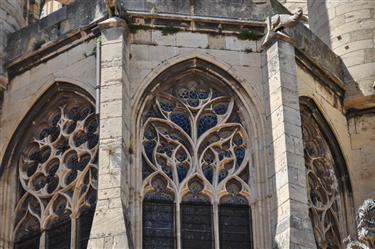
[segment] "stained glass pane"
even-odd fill
[[[15,243],[14,249],[39,249],[40,235],[40,233],[39,233],[32,236],[25,238],[24,238],[20,240]]]
[[[212,206],[206,204],[186,203],[182,203],[181,206],[181,231],[182,249],[196,249],[201,248],[210,249],[214,248],[213,236],[212,217]]]
[[[143,127],[142,153],[143,161],[143,180],[145,193],[144,201],[160,202],[161,200],[174,202],[176,195],[180,201],[180,223],[176,228],[181,235],[181,249],[211,249],[215,248],[213,228],[213,218],[211,198],[228,191],[227,196],[235,196],[221,204],[248,204],[247,199],[242,197],[239,193],[248,192],[248,188],[243,187],[248,183],[249,138],[239,116],[239,109],[233,97],[221,86],[210,87],[210,83],[202,80],[197,76],[172,86],[167,89],[163,87],[153,93],[154,97],[150,99],[149,107],[147,113],[153,113],[152,115],[144,114]],[[237,182],[234,187],[223,186],[236,175],[245,181]],[[249,236],[240,240],[240,249],[250,245]],[[143,217],[144,232],[148,228],[145,222],[151,219],[145,211]],[[143,244],[160,243],[144,237]],[[156,184],[156,178],[164,179],[160,184]],[[250,231],[248,218],[246,231]],[[157,248],[166,248],[159,244]]]
[[[38,111],[39,115],[33,118],[33,123],[28,129],[24,137],[23,144],[19,146],[21,154],[17,155],[19,163],[19,198],[15,214],[15,248],[26,249],[39,248],[39,240],[41,228],[48,224],[45,233],[45,241],[41,242],[43,249],[70,249],[73,239],[78,243],[74,248],[86,248],[91,226],[93,212],[85,214],[79,219],[75,231],[71,227],[71,217],[77,217],[80,207],[89,205],[95,209],[97,176],[98,124],[98,118],[89,102],[81,96],[61,92]],[[38,235],[33,236],[37,231]]]
[[[92,223],[94,215],[94,209],[88,209],[90,210],[85,210],[81,215],[78,220],[78,234],[77,232],[78,240],[78,248],[81,249],[86,249],[87,247],[88,240],[89,240]]]
[[[342,240],[340,235],[339,212],[342,210],[338,210],[340,199],[339,182],[335,173],[335,160],[330,147],[319,125],[318,121],[307,106],[301,104],[301,114],[303,135],[305,163],[307,176],[306,178],[307,182],[308,195],[309,215],[312,223],[315,239],[317,244],[317,248],[328,248],[332,249],[341,248]]]
[[[70,249],[71,241],[71,222],[69,217],[66,218],[55,222],[46,232],[46,249]]]
[[[174,203],[170,202],[161,203],[153,202],[143,202],[143,249],[171,249],[175,248],[176,241],[175,243],[174,208]]]
[[[220,244],[220,249],[252,249],[252,244],[250,210],[247,205],[219,205],[219,222]]]

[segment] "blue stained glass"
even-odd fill
[[[56,150],[56,155],[63,154],[66,150],[70,148],[69,144],[67,140],[63,140],[63,141],[58,143],[56,147],[57,151]]]
[[[186,133],[190,135],[191,133],[191,127],[189,119],[186,114],[182,113],[173,113],[170,118],[172,119],[170,120],[182,128]]]
[[[61,114],[60,113],[56,115],[55,115],[52,120],[51,122],[52,126],[57,126],[57,125],[60,120]]]
[[[89,122],[86,128],[87,132],[94,133],[95,133],[96,129],[97,131],[98,126],[98,122],[96,120],[92,120],[94,121]]]
[[[212,183],[213,177],[213,167],[211,165],[207,165],[203,167],[203,173],[208,181],[211,183]]]
[[[38,167],[38,162],[33,162],[27,169],[27,176],[29,177],[33,175]]]
[[[155,138],[155,133],[149,129],[149,131],[148,129],[145,133],[145,138],[149,140],[153,140],[151,139]]]
[[[77,121],[81,119],[81,114],[80,116],[79,109],[76,107],[72,108],[68,113],[68,118],[74,121]]]
[[[219,104],[218,106],[217,104],[214,108],[215,113],[219,115],[223,115],[227,112],[228,106],[225,104]]]
[[[215,127],[217,124],[217,117],[214,115],[205,115],[207,116],[203,116],[199,121],[198,128],[198,137],[202,135],[205,132],[211,128]]]
[[[219,182],[220,182],[228,175],[228,171],[225,169],[224,169],[220,171],[219,176]]]
[[[197,91],[193,89],[194,90],[190,90],[189,95],[190,98],[193,99],[198,99],[198,95],[199,96]]]
[[[97,134],[89,133],[87,135],[88,144],[88,148],[90,149],[94,148],[97,144],[99,140],[99,136]]]
[[[231,158],[231,154],[232,155],[230,151],[228,150],[229,151],[225,151],[225,157],[229,158],[230,156]]]
[[[234,144],[238,146],[244,143],[243,142],[243,141],[241,137],[240,136],[236,136],[234,139]]]
[[[180,153],[177,153],[176,158],[179,162],[181,162],[185,160],[186,160],[187,156],[186,153],[182,152],[178,152]]]
[[[187,101],[190,106],[194,107],[198,107],[199,105],[199,100],[197,99],[188,99],[188,101]]]
[[[233,121],[231,122],[237,123],[241,123],[241,120],[238,114],[239,113],[235,113],[233,117],[232,118]]]
[[[220,151],[218,155],[219,156],[219,160],[223,160],[225,156],[225,151]]]
[[[164,153],[169,157],[171,157],[173,149],[174,149],[172,145],[169,145],[162,143],[159,150],[159,153]]]
[[[66,179],[66,184],[69,184],[75,180],[77,176],[77,171],[75,170],[71,170],[68,175]]]
[[[170,146],[167,146],[165,150],[165,152],[169,158],[170,157],[172,156],[172,149],[174,149]]]
[[[144,179],[150,175],[153,171],[145,162],[143,165],[143,168],[142,173],[143,179]]]
[[[212,164],[214,160],[214,156],[210,153],[206,153],[205,157],[204,158],[205,161],[210,164],[211,162]]]
[[[237,161],[237,166],[241,165],[242,161],[243,162],[245,155],[245,150],[242,148],[236,148],[235,151],[235,153]]]
[[[202,89],[199,93],[199,99],[203,99],[201,100],[206,99],[208,98],[208,92],[207,92],[203,90]]]
[[[146,142],[144,146],[146,154],[149,160],[152,161],[153,152],[156,144],[155,145],[155,141],[150,141]]]
[[[185,99],[189,98],[189,91],[186,89],[182,89],[179,91],[179,95],[180,97]]]
[[[172,176],[172,171],[170,167],[166,166],[162,167],[162,169],[167,176],[172,179],[173,179]]]
[[[163,101],[161,103],[160,101],[160,106],[162,110],[166,112],[170,112],[173,111],[173,105],[170,103]]]
[[[182,182],[185,178],[186,176],[188,171],[188,167],[184,165],[180,164],[177,169],[178,176],[179,180],[179,182]]]

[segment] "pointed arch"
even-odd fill
[[[82,88],[70,83],[62,82],[56,82],[37,100],[16,130],[8,146],[0,167],[0,181],[3,200],[1,200],[3,210],[1,220],[8,224],[0,236],[9,239],[9,249],[14,242],[14,248],[33,248],[41,239],[46,240],[41,245],[48,249],[56,246],[56,236],[60,236],[59,231],[65,231],[71,234],[66,238],[71,238],[66,245],[86,245],[90,231],[80,231],[79,227],[86,216],[90,217],[95,207],[96,201],[96,193],[98,134],[98,122],[95,112],[93,98]],[[38,219],[37,228],[40,237],[31,236],[32,242],[28,241],[28,236],[19,237],[18,234],[29,230],[15,217],[22,217],[26,211],[32,214]],[[86,224],[91,226],[92,216]],[[25,198],[30,195],[34,198]],[[19,202],[27,203],[16,204]]]
[[[307,177],[309,208],[309,212],[313,227],[315,238],[318,248],[341,248],[342,241],[350,233],[353,220],[353,199],[351,183],[345,159],[335,135],[330,126],[315,103],[314,100],[308,97],[300,97],[300,106],[303,134],[305,161],[307,173]]]
[[[201,235],[210,237],[212,245],[219,245],[218,218],[218,204],[222,196],[230,194],[225,187],[226,183],[232,179],[236,179],[240,183],[247,186],[242,188],[244,199],[249,207],[248,199],[252,203],[256,198],[258,186],[256,180],[260,177],[258,171],[264,171],[257,148],[261,147],[263,121],[260,114],[262,109],[260,98],[250,91],[250,84],[244,80],[238,79],[231,75],[229,67],[221,63],[216,63],[210,56],[194,54],[171,59],[150,73],[140,87],[141,90],[136,93],[131,115],[136,121],[132,128],[133,137],[129,140],[136,144],[135,153],[135,177],[129,180],[134,187],[141,190],[142,182],[155,172],[159,172],[173,182],[176,187],[176,213],[175,218],[177,233],[177,247],[190,242],[179,236],[189,223],[190,211],[195,212],[200,204],[203,213],[209,211],[212,216],[212,222],[207,220],[207,227],[202,227]],[[214,222],[216,228],[212,230],[212,234],[207,230]],[[135,224],[142,224],[142,215],[134,215],[140,219]],[[206,196],[208,201],[195,203],[191,200],[206,200]],[[195,179],[199,179],[197,184],[190,183]],[[138,237],[136,244],[142,244]],[[142,230],[138,226],[135,230]],[[193,205],[198,205],[196,210]],[[248,235],[252,236],[251,230]]]

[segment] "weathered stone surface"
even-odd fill
[[[273,247],[280,248],[294,248],[300,246],[306,246],[309,248],[315,248],[315,241],[312,235],[312,230],[308,214],[307,199],[306,195],[307,191],[305,183],[305,174],[300,174],[304,172],[303,145],[301,131],[301,123],[299,109],[299,105],[292,105],[294,109],[286,105],[287,102],[298,103],[297,71],[293,47],[285,42],[276,42],[265,51],[266,55],[266,67],[262,70],[267,70],[268,73],[265,80],[266,86],[265,94],[268,98],[267,109],[267,119],[272,130],[276,131],[275,127],[279,127],[277,133],[272,133],[273,136],[269,136],[270,154],[270,163],[274,166],[273,185],[273,198],[274,202],[273,207],[274,213],[272,226],[275,227]],[[285,94],[284,88],[295,91],[290,94]],[[292,128],[295,132],[289,132]],[[296,163],[297,160],[302,163]]]
[[[0,95],[0,165],[9,158],[8,146],[18,139],[17,127],[40,96],[57,80],[80,86],[95,99],[96,65],[95,38],[100,34],[102,41],[100,104],[100,131],[98,201],[89,248],[139,248],[142,243],[142,203],[143,193],[141,165],[141,134],[144,103],[154,96],[155,90],[173,76],[182,77],[185,72],[178,66],[188,62],[202,66],[192,69],[201,72],[211,71],[210,77],[221,77],[230,91],[236,92],[235,100],[250,136],[251,150],[249,154],[250,172],[249,198],[252,209],[254,248],[314,248],[315,244],[307,209],[306,175],[299,103],[299,96],[310,97],[317,105],[336,137],[348,168],[354,205],[349,195],[346,205],[353,209],[374,195],[373,148],[374,125],[372,111],[357,111],[358,103],[371,108],[371,97],[360,100],[344,101],[344,96],[353,90],[343,85],[342,58],[353,75],[369,87],[373,84],[372,75],[368,73],[373,65],[374,53],[371,47],[373,36],[370,2],[362,5],[350,4],[350,8],[340,6],[326,11],[330,17],[340,12],[334,19],[320,24],[319,32],[324,33],[328,24],[338,28],[331,30],[329,39],[336,39],[333,49],[343,54],[341,59],[304,25],[298,24],[295,29],[286,31],[294,40],[294,47],[279,41],[262,51],[260,41],[240,34],[253,24],[256,30],[263,30],[265,17],[278,13],[289,13],[276,0],[212,1],[172,1],[119,1],[121,8],[129,8],[130,13],[138,13],[136,18],[125,17],[129,25],[138,24],[127,34],[125,23],[118,19],[107,20],[100,33],[97,24],[108,15],[103,1],[77,1],[12,35],[7,47],[10,63],[30,66],[12,71],[12,78],[2,99]],[[10,249],[12,242],[12,195],[8,185],[12,178],[1,178],[4,171],[7,177],[9,169],[1,165],[0,172],[0,218],[7,217],[0,228],[0,249]],[[10,30],[17,21],[12,15],[0,29]],[[33,46],[43,39],[48,41],[33,52]],[[354,220],[348,220],[348,233],[353,233]],[[285,5],[301,4],[290,0]],[[4,35],[0,40],[0,47],[4,45]],[[5,17],[0,6],[0,18]],[[56,43],[65,45],[49,48]],[[220,234],[216,224],[215,235]],[[172,28],[177,22],[179,30]],[[357,23],[366,17],[361,26]],[[182,70],[174,75],[176,68]]]

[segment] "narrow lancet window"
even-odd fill
[[[251,210],[248,204],[248,201],[240,195],[242,188],[241,184],[234,180],[227,183],[226,188],[230,194],[222,198],[219,207],[219,226],[220,244],[220,248],[225,248],[229,249],[233,248],[240,249],[249,249],[253,248],[252,245]]]
[[[305,162],[307,177],[306,177],[308,194],[309,214],[312,224],[317,247],[323,249],[328,248],[337,249],[342,248],[342,242],[347,233],[343,231],[347,229],[347,210],[345,201],[349,204],[351,198],[348,194],[351,188],[349,178],[347,172],[346,165],[335,137],[327,123],[311,99],[302,98],[301,103],[301,115],[303,132],[304,152]]]
[[[172,249],[176,248],[175,231],[174,212],[175,208],[173,194],[167,191],[167,181],[160,176],[155,176],[151,182],[152,190],[146,194],[143,203],[143,249]]]
[[[207,197],[202,194],[203,186],[200,180],[193,178],[189,184],[189,188],[190,192],[184,198],[181,204],[181,232],[182,248],[186,249],[205,248],[209,249],[214,248],[213,233],[212,208],[210,201]]]

